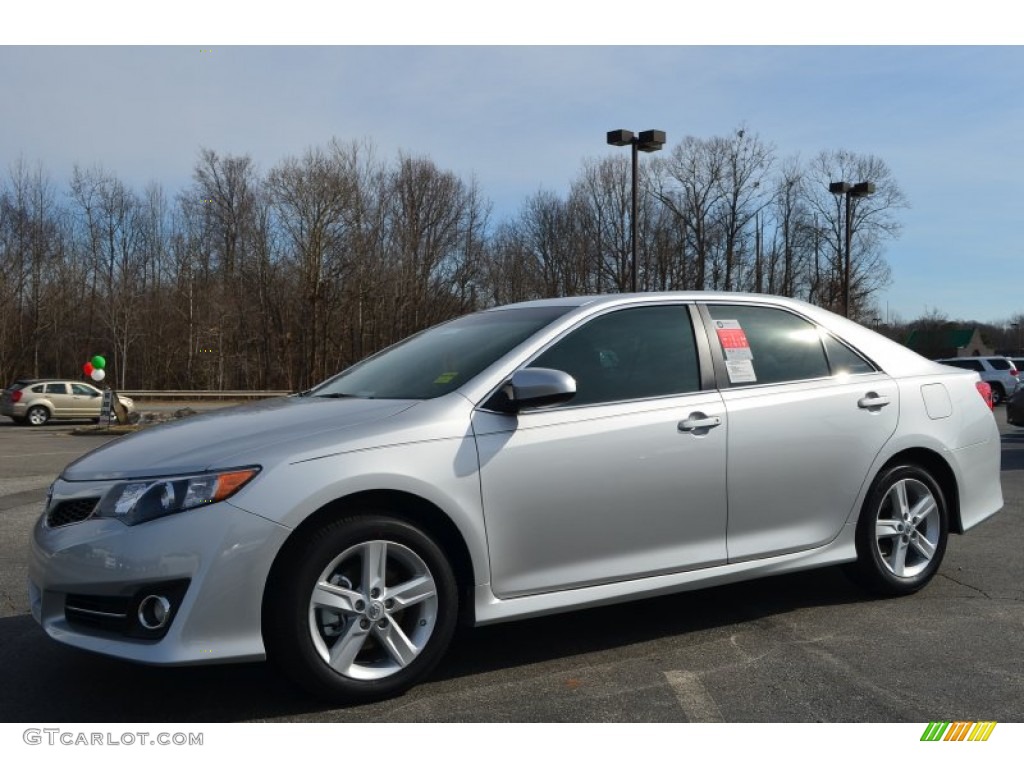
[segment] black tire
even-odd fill
[[[26,422],[32,426],[42,426],[48,422],[50,418],[50,413],[46,407],[42,406],[33,406],[26,411]]]
[[[336,702],[355,703],[397,696],[427,676],[441,659],[451,640],[458,613],[458,590],[453,571],[442,549],[425,533],[408,522],[376,513],[366,513],[335,520],[297,541],[275,566],[265,594],[262,625],[268,659],[296,682],[317,696]],[[379,562],[383,553],[384,567],[367,583],[365,570],[368,562]],[[314,593],[334,607],[313,604]],[[380,573],[384,574],[382,590],[374,594]],[[421,598],[402,607],[401,599]],[[332,667],[331,653],[341,656]]]
[[[850,566],[849,573],[860,585],[877,594],[895,596],[906,595],[918,591],[930,581],[940,566],[947,545],[949,526],[948,506],[941,488],[929,472],[917,465],[900,465],[887,468],[876,478],[866,499],[857,525],[856,540],[858,560]]]

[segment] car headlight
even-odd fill
[[[227,499],[249,482],[260,471],[258,466],[190,476],[127,481],[114,486],[102,499],[96,512],[95,517],[116,519],[130,526]]]

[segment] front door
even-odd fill
[[[552,344],[528,365],[567,371],[577,380],[577,395],[565,405],[508,415],[477,409],[474,417],[494,593],[503,598],[643,577],[725,563],[726,555],[726,426],[723,402],[716,390],[702,391],[689,308],[681,303],[615,310],[589,320]]]

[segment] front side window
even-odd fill
[[[73,395],[95,396],[99,394],[99,392],[85,385],[78,383],[72,383],[71,386]]]
[[[632,308],[615,311],[592,319],[557,342],[533,361],[529,367],[550,368],[568,373],[576,380],[577,394],[566,403],[567,407],[683,394],[700,390],[700,381],[697,354],[688,307],[681,305]]]
[[[708,309],[713,320],[713,327],[725,359],[728,381],[732,385],[770,384],[829,377],[831,373],[817,326],[787,311],[766,307],[734,305],[709,305]]]

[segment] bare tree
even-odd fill
[[[714,151],[722,156],[720,182],[719,224],[723,237],[724,276],[722,282],[722,288],[727,291],[736,289],[742,278],[745,238],[747,227],[769,202],[770,194],[766,181],[773,163],[773,148],[741,127],[732,137],[713,140]]]
[[[715,217],[715,213],[722,199],[726,157],[721,151],[721,142],[688,136],[682,142],[674,147],[668,157],[655,159],[652,164],[654,194],[672,212],[684,234],[688,248],[693,258],[693,270],[688,270],[689,284],[685,288],[702,290],[708,287],[708,274],[715,248],[722,241]]]
[[[909,207],[907,198],[897,184],[889,167],[882,159],[872,155],[861,155],[844,150],[822,152],[813,160],[808,171],[805,192],[808,208],[821,224],[831,257],[831,278],[815,298],[824,306],[840,310],[842,301],[841,280],[845,224],[844,197],[829,192],[829,184],[838,181],[856,182],[869,181],[875,185],[875,193],[867,197],[851,197],[850,307],[850,316],[856,318],[865,316],[872,296],[890,281],[890,271],[881,251],[885,241],[898,237],[902,226],[896,212]]]
[[[129,352],[142,333],[137,323],[140,300],[139,286],[145,271],[142,247],[142,217],[138,198],[117,178],[99,168],[85,171],[76,166],[72,177],[72,198],[78,206],[78,214],[87,233],[94,280],[93,285],[98,306],[95,315],[106,329],[104,351],[110,354],[114,379],[123,388],[127,383]]]
[[[345,210],[353,195],[352,181],[335,155],[319,149],[310,149],[300,158],[289,158],[272,170],[268,178],[268,186],[279,225],[286,240],[286,258],[294,268],[297,287],[295,310],[295,335],[298,343],[292,346],[291,362],[297,376],[296,386],[306,387],[325,377],[328,372],[326,364],[327,337],[331,314],[336,308],[339,284],[346,270],[345,250]]]

